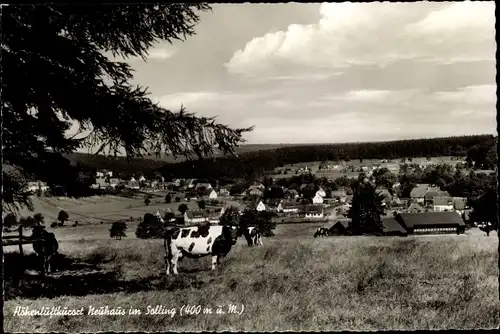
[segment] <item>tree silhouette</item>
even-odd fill
[[[69,216],[67,212],[63,210],[62,210],[58,213],[58,217],[57,219],[61,222],[61,226],[65,224],[64,223],[69,219]]]
[[[40,225],[44,222],[44,218],[42,214],[40,213],[36,213],[33,217],[34,221],[36,225]]]
[[[171,195],[169,194],[168,193],[165,197],[165,203],[171,203],[172,199]]]
[[[351,218],[351,232],[355,235],[367,234],[378,235],[383,233],[383,226],[381,216],[383,215],[384,211],[382,204],[383,197],[376,192],[376,186],[363,176],[360,176],[360,178],[352,184],[353,196],[351,207],[348,213],[348,217]]]
[[[237,207],[233,206],[229,206],[224,212],[220,218],[219,221],[219,225],[225,225],[238,226],[240,221],[240,215],[239,210]]]
[[[77,191],[69,186],[77,176],[63,170],[62,164],[55,161],[65,159],[62,155],[83,147],[96,148],[96,152],[111,155],[126,154],[128,161],[151,153],[160,154],[165,152],[190,159],[213,155],[216,148],[226,154],[233,154],[235,146],[242,141],[242,134],[252,128],[233,129],[215,122],[215,118],[198,117],[182,108],[177,113],[163,108],[150,100],[147,89],[129,83],[133,78],[131,67],[117,58],[139,57],[146,60],[148,50],[155,42],[181,40],[194,34],[194,26],[199,20],[198,12],[211,10],[207,4],[145,4],[133,6],[62,6],[48,5],[6,6],[2,8],[2,76],[3,164],[12,168],[3,169],[3,203],[5,209],[14,211],[31,202],[23,185],[27,179],[46,181],[51,188],[62,187],[65,196]],[[65,134],[72,124],[79,125],[79,131],[70,138]],[[52,168],[60,168],[62,173],[57,172]]]
[[[17,225],[17,219],[15,215],[11,213],[8,213],[3,219],[3,223],[4,227],[11,227]]]
[[[116,221],[115,223],[114,221],[110,229],[110,237],[119,240],[121,240],[122,237],[126,237],[126,233],[125,232],[127,228],[126,222],[122,221]]]
[[[198,208],[202,210],[204,210],[206,207],[206,202],[204,200],[200,200],[197,204],[198,204]]]
[[[180,204],[178,208],[178,210],[181,214],[185,215],[183,214],[188,210],[188,206],[184,203],[182,204]]]

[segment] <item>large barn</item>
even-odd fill
[[[422,212],[420,213],[403,213],[398,215],[397,219],[403,227],[405,227],[409,234],[448,233],[454,233],[461,234],[465,233],[465,223],[458,212]]]

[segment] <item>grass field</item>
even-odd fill
[[[291,165],[287,165],[278,168],[270,174],[270,176],[277,179],[284,178],[289,178],[295,175],[295,170],[306,167],[314,174],[318,177],[323,177],[335,179],[343,175],[341,172],[332,170],[333,171],[319,171],[319,166],[322,161],[313,161],[309,162],[302,162]],[[345,164],[356,167],[360,165],[372,166],[376,164],[384,167],[384,163],[381,163],[381,159],[364,159],[362,163],[358,160],[351,160]],[[453,160],[448,156],[443,156],[441,157],[432,157],[430,162],[436,164],[448,164],[455,166],[459,161],[463,161],[465,159],[460,156],[460,160]],[[411,163],[427,163],[427,157],[414,157]],[[292,168],[286,175],[276,173],[280,171],[286,168]],[[390,164],[400,163],[400,159],[394,159]],[[333,161],[328,163],[333,164]]]
[[[46,283],[45,297],[40,297],[36,279],[23,281],[24,287],[19,290],[6,282],[5,331],[27,332],[166,331],[185,331],[362,330],[383,330],[495,328],[498,324],[498,241],[496,234],[488,237],[476,230],[467,231],[466,235],[427,236],[402,238],[392,237],[334,237],[313,239],[312,235],[319,224],[278,225],[275,238],[263,238],[264,247],[248,248],[241,239],[215,272],[210,272],[210,258],[195,260],[185,259],[180,264],[178,277],[164,277],[163,240],[137,240],[134,235],[135,225],[129,224],[128,237],[122,240],[109,239],[109,224],[80,226],[55,229],[64,263],[65,275],[56,275]],[[148,306],[162,305],[177,312],[174,316],[166,315],[23,317],[13,316],[15,306],[28,306],[33,309],[49,306],[75,308],[102,307],[147,310]],[[242,314],[217,314],[180,315],[179,310],[186,304],[212,308],[214,312],[219,305],[226,311],[229,303],[237,305],[238,313],[244,307]],[[15,254],[6,253],[5,267],[17,259]]]
[[[77,199],[62,197],[55,197],[45,198],[31,197],[35,208],[32,213],[27,209],[21,210],[20,216],[31,216],[36,213],[42,213],[45,219],[45,224],[48,226],[51,222],[56,220],[60,210],[64,210],[68,212],[70,219],[69,225],[76,220],[80,223],[94,223],[102,221],[111,221],[133,217],[135,219],[142,219],[145,213],[154,213],[159,209],[169,209],[173,212],[176,212],[180,204],[184,203],[188,205],[188,209],[198,209],[197,201],[164,203],[165,192],[152,193],[153,197],[148,207],[144,203],[144,198],[141,194],[135,198],[129,198],[117,196],[95,196]],[[225,201],[229,204],[235,202],[225,199],[219,199]]]

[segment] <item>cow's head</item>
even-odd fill
[[[223,228],[223,232],[222,230],[225,239],[232,242],[233,245],[236,244],[237,239],[239,235],[239,230],[236,226],[224,225]]]

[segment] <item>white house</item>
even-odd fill
[[[192,224],[204,222],[209,220],[202,212],[196,211],[194,211],[194,212],[189,210],[185,212],[184,217],[185,223],[190,224]]]
[[[323,197],[321,196],[317,193],[316,194],[312,201],[313,201],[313,204],[323,204]]]
[[[318,191],[317,190],[316,195],[318,195],[322,197],[325,197],[326,195],[325,191],[320,187]]]
[[[100,178],[111,177],[109,178],[113,177],[113,173],[114,172],[105,170],[101,170],[96,172],[96,178]]]
[[[323,208],[318,206],[309,206],[311,207],[307,207],[305,211],[305,218],[313,218],[320,219],[324,218],[324,215]]]
[[[260,201],[257,206],[256,209],[257,211],[262,212],[260,211],[265,211],[266,209],[266,207],[262,201]]]
[[[140,176],[139,178],[139,182],[145,182],[146,180],[147,179],[143,176]]]
[[[173,185],[176,187],[180,187],[181,185],[185,180],[186,179],[180,179],[178,178],[173,180]]]
[[[188,179],[185,183],[185,185],[189,188],[194,188],[196,184],[197,180],[195,179]]]
[[[453,211],[454,207],[454,202],[452,198],[443,196],[441,197],[437,196],[433,198],[433,207],[434,211],[440,211],[438,212],[447,211]]]
[[[214,190],[212,190],[209,195],[209,198],[212,199],[217,199],[218,196],[216,191]]]
[[[132,182],[136,182],[136,179],[134,177],[130,177],[132,178],[128,181]]]
[[[32,192],[38,191],[39,190],[43,192],[44,191],[48,190],[49,188],[46,184],[45,182],[38,181],[36,182],[28,182],[28,190]]]
[[[298,212],[298,208],[293,205],[295,204],[291,203],[286,203],[282,201],[278,204],[277,211],[277,212],[288,213],[294,213]]]

